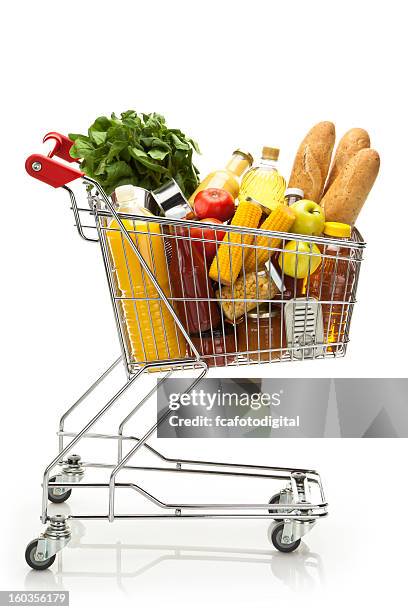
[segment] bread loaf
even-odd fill
[[[352,128],[342,138],[338,144],[331,169],[325,186],[324,192],[325,194],[340,172],[355,154],[362,149],[370,147],[370,138],[368,134],[364,129],[358,128]]]
[[[308,133],[302,142],[297,152],[289,181],[289,187],[296,187],[304,190],[304,198],[318,203],[321,198],[330,164],[333,149],[335,140],[335,127],[333,123],[327,121],[316,124]]]
[[[363,149],[356,153],[341,171],[328,190],[320,202],[324,210],[326,221],[334,221],[348,224],[353,226],[364,203],[377,177],[380,165],[380,158],[378,153],[372,148]]]

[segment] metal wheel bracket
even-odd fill
[[[67,545],[71,539],[71,531],[69,526],[66,521],[66,517],[62,515],[56,515],[50,518],[50,521],[45,532],[39,536],[37,547],[35,554],[35,559],[40,562],[48,560]]]
[[[315,526],[317,520],[306,521],[302,520],[284,519],[284,525],[282,535],[282,544],[290,544],[300,539],[305,535]]]
[[[65,461],[61,462],[62,467],[62,471],[55,475],[55,482],[48,482],[48,489],[52,489],[53,493],[57,496],[65,494],[69,487],[63,486],[54,486],[58,483],[63,483],[63,485],[80,482],[83,478],[85,473],[85,469],[81,462],[81,457],[78,455],[70,455]]]

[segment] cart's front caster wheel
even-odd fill
[[[287,543],[283,542],[282,539],[284,526],[283,521],[274,527],[271,537],[272,543],[277,550],[281,552],[288,553],[292,552],[298,548],[301,542],[301,539],[296,540],[295,542]]]
[[[270,499],[268,503],[271,504],[279,504],[281,494],[279,493],[274,495],[270,498]],[[268,509],[268,512],[271,514],[277,513],[279,511],[276,509]],[[273,519],[278,523],[284,522],[283,521],[283,519],[277,518],[279,519]]]
[[[71,495],[72,491],[72,489],[65,490],[65,492],[61,494],[57,492],[58,488],[54,489],[50,488],[48,490],[48,500],[53,503],[62,503],[68,500],[68,499]],[[56,476],[54,476],[49,479],[50,484],[52,482],[56,482]],[[58,487],[61,488],[63,487]]]
[[[36,553],[37,549],[38,539],[35,539],[29,543],[26,549],[25,554],[25,558],[27,563],[32,569],[37,570],[46,570],[55,562],[56,554],[47,559],[43,560],[37,558]]]

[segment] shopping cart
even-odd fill
[[[125,435],[125,427],[168,377],[177,371],[188,371],[193,380],[184,392],[189,393],[212,367],[259,364],[342,356],[346,353],[364,243],[356,228],[348,241],[307,236],[310,252],[305,260],[300,246],[305,237],[242,227],[223,226],[224,238],[219,235],[220,226],[189,220],[159,216],[122,214],[95,179],[85,176],[77,167],[59,162],[54,156],[71,163],[69,139],[57,133],[50,133],[43,139],[55,141],[54,148],[48,156],[35,154],[26,159],[26,170],[32,177],[68,192],[77,230],[82,239],[100,244],[122,353],[61,417],[58,430],[59,452],[44,471],[41,520],[47,529],[26,547],[26,560],[31,567],[39,570],[51,567],[56,555],[70,540],[69,519],[85,519],[214,518],[233,518],[274,519],[271,541],[279,551],[290,552],[298,548],[302,537],[328,512],[320,476],[315,470],[167,458],[147,442],[172,412],[168,407],[143,436]],[[226,503],[190,504],[162,501],[134,482],[118,482],[119,473],[124,469],[230,477],[261,478],[281,483],[281,490],[273,494],[267,503]],[[125,366],[126,382],[78,433],[66,431],[66,421],[120,363]],[[108,489],[108,511],[103,514],[49,515],[48,502],[63,503],[77,489]],[[116,432],[110,435],[92,432],[95,425],[139,379],[153,378],[156,373],[155,384],[141,397],[147,386],[141,382],[137,404],[120,422]],[[117,441],[119,458],[112,464],[82,461],[80,456],[72,453],[79,441],[86,438]],[[158,509],[152,513],[119,514],[116,510],[115,501],[117,489],[132,489]],[[210,244],[220,269],[226,246],[231,270],[240,268],[239,277],[230,285],[209,278],[206,250]],[[326,266],[333,276],[331,295],[327,297],[327,283],[321,282],[319,295],[312,272],[315,253],[313,245],[319,248],[322,270]],[[87,187],[88,206],[79,208],[73,190],[67,185],[80,178]],[[107,482],[89,482],[83,479],[88,468],[103,468],[111,471]],[[293,257],[295,273],[291,279],[279,277],[278,258]],[[130,461],[142,447],[161,465],[133,466]],[[182,252],[190,254],[194,265],[186,271]],[[246,269],[245,262],[251,250],[255,264],[250,271]],[[133,445],[126,454],[123,449],[124,441]],[[336,281],[340,276],[342,281],[340,296]],[[307,272],[296,273],[307,262]],[[294,239],[296,247],[287,248]]]

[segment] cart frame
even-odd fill
[[[167,457],[155,449],[149,442],[158,427],[173,412],[169,407],[155,423],[141,436],[125,435],[125,427],[133,417],[157,391],[159,385],[176,371],[187,370],[195,375],[194,381],[184,392],[189,393],[208,372],[208,359],[202,357],[171,303],[136,246],[123,222],[124,215],[119,214],[99,183],[78,170],[52,159],[52,155],[58,155],[66,161],[75,161],[68,157],[66,141],[62,141],[64,146],[56,146],[49,157],[37,154],[30,156],[26,162],[27,172],[32,176],[55,187],[62,187],[68,192],[78,234],[86,241],[100,242],[120,341],[122,353],[90,386],[60,418],[58,434],[58,453],[45,469],[42,482],[42,504],[41,521],[46,527],[45,531],[28,545],[25,558],[31,567],[38,570],[50,567],[56,555],[70,540],[69,519],[96,519],[112,521],[119,519],[178,519],[185,518],[266,519],[276,521],[272,534],[272,542],[281,552],[291,552],[299,546],[302,537],[315,526],[317,520],[327,515],[327,505],[320,476],[315,470],[193,460]],[[120,319],[104,235],[106,228],[103,221],[106,217],[114,219],[124,239],[130,247],[150,281],[154,286],[163,304],[171,314],[192,355],[181,359],[158,359],[141,364],[132,362],[123,337],[123,327]],[[132,481],[118,482],[118,476],[124,469],[166,472],[170,473],[267,479],[284,485],[267,503],[249,504],[187,504],[162,501]],[[164,377],[145,394],[120,422],[114,434],[104,434],[91,431],[96,424],[127,391],[135,390],[137,380],[141,380],[154,369],[166,370]],[[120,364],[125,366],[126,381],[78,432],[66,431],[66,421],[116,368]],[[103,488],[108,490],[108,508],[105,514],[88,514],[50,515],[48,502],[60,503],[66,501],[73,490]],[[80,455],[70,454],[80,441],[87,438],[118,441],[117,463],[82,462]],[[160,510],[152,513],[119,514],[115,506],[117,489],[132,489]],[[80,178],[92,190],[88,195],[91,209],[79,209],[74,193],[67,183]],[[85,472],[93,467],[111,470],[107,482],[83,482]],[[161,465],[133,465],[129,462],[143,446]],[[355,273],[357,280],[364,244],[356,229],[350,246],[355,251]],[[349,300],[339,303],[350,308],[345,323],[348,332],[352,310],[355,300],[356,282]],[[86,225],[81,220],[81,213],[85,213],[95,220],[95,225]],[[193,221],[175,221],[166,220],[175,225],[198,225]],[[237,228],[242,231],[259,236],[263,233],[255,229]],[[123,454],[123,441],[132,442],[131,450]],[[333,242],[323,238],[311,238],[311,243],[315,240],[322,244]],[[153,220],[142,216],[127,215],[129,219]],[[86,233],[89,228],[97,230],[97,238]],[[313,349],[312,357],[316,358],[317,344]],[[52,137],[58,142],[58,134],[52,132]],[[276,237],[279,233],[265,232]],[[312,492],[317,500],[312,503]],[[55,475],[51,475],[54,469],[59,469]],[[140,385],[139,393],[146,386]],[[162,225],[164,219],[156,219]],[[347,339],[341,345],[346,347]],[[327,349],[321,355],[326,356]]]

